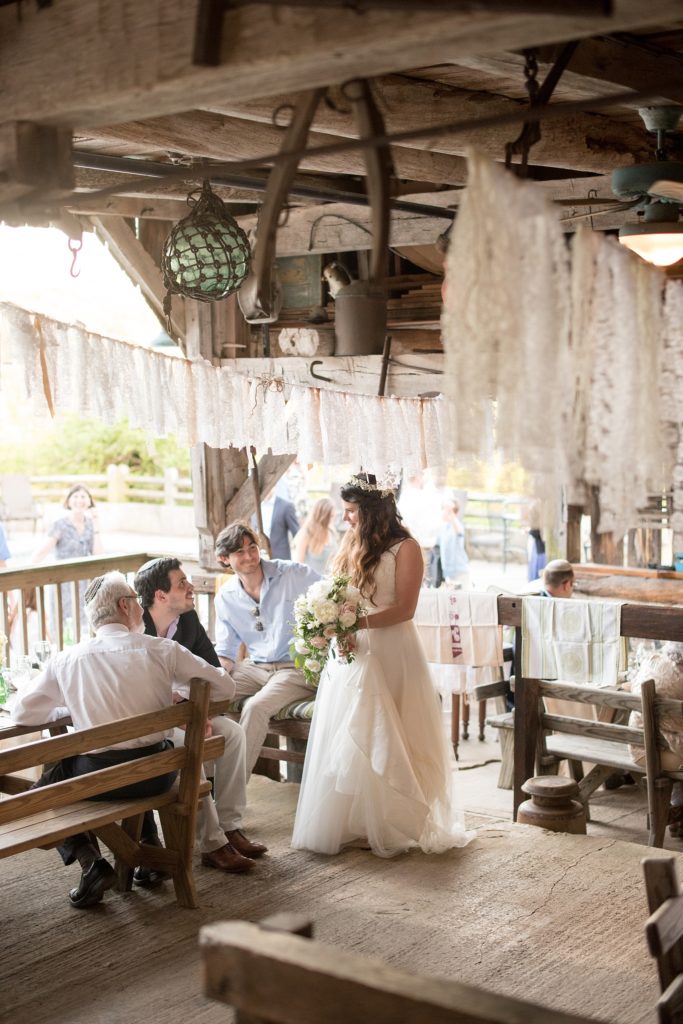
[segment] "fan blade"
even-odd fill
[[[662,179],[653,183],[647,193],[655,198],[661,198],[678,202],[683,204],[683,182]]]

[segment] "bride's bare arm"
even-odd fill
[[[396,590],[396,603],[391,607],[383,611],[368,615],[365,621],[361,620],[361,628],[381,628],[411,620],[414,616],[424,572],[424,563],[420,547],[414,539],[410,538],[401,544],[396,556],[395,586]]]

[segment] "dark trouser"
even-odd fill
[[[94,754],[78,755],[60,761],[46,770],[32,788],[36,788],[83,775],[108,767],[155,754],[173,747],[172,741],[164,740],[151,746],[104,751]],[[158,795],[167,791],[175,783],[176,771],[140,781],[88,798],[93,800],[132,799]],[[77,859],[76,852],[82,845],[91,844],[97,848],[97,838],[91,833],[79,833],[65,839],[57,849],[65,865],[69,865]],[[141,842],[154,842],[157,838],[157,828],[152,810],[144,813],[141,837]]]

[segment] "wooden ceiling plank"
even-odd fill
[[[261,153],[278,152],[283,136],[282,130],[273,126],[270,116],[261,121],[242,117],[230,117],[204,111],[194,111],[187,113],[106,127],[98,131],[98,137],[115,142],[140,143],[141,147],[147,146],[222,161],[252,158]],[[421,149],[398,146],[391,148],[397,176],[426,182],[462,184],[466,181],[466,161],[459,156],[453,157]],[[366,175],[366,167],[362,152],[350,152],[339,156],[303,157],[299,165],[302,170],[339,174]],[[343,139],[310,131],[307,146],[320,146]]]
[[[105,242],[116,259],[134,283],[139,285],[144,296],[160,320],[165,324],[165,315],[163,311],[163,303],[165,292],[161,270],[149,254],[139,242],[130,226],[122,218],[115,216],[92,217],[93,225],[98,236]],[[176,341],[183,342],[185,338],[185,318],[182,300],[173,296],[170,334]]]
[[[560,119],[543,122],[540,141],[532,148],[533,163],[550,167],[567,167],[582,171],[607,172],[617,167],[645,161],[651,157],[651,145],[638,120],[632,125],[617,121],[602,113],[572,113]],[[386,76],[372,83],[389,134],[457,121],[514,113],[526,106],[518,101],[490,93],[474,92],[430,82],[421,82],[405,76]],[[457,158],[473,145],[494,159],[502,159],[505,145],[516,133],[508,124],[480,129],[473,128],[453,134],[405,141],[398,147],[392,147],[392,153],[407,153],[411,148],[436,154],[449,154]],[[341,95],[332,106],[321,104],[314,120],[314,130],[308,144],[314,145],[315,136],[353,138],[357,135],[350,110]],[[292,103],[292,97],[281,94],[275,97],[242,103],[222,104],[223,112],[264,122],[270,121],[275,107]],[[453,177],[442,177],[444,183],[459,184]],[[333,163],[344,160],[344,156],[324,158]]]
[[[657,90],[662,83],[672,83],[680,78],[681,84],[679,89],[668,88],[666,93],[647,101],[649,105],[683,102],[683,55],[652,46],[634,37],[628,38],[621,37],[583,39],[575,52],[556,92],[558,100],[568,91],[574,97],[586,97],[608,96],[630,89],[636,91]],[[483,72],[495,78],[522,78],[524,61],[523,54],[507,52],[495,55],[469,55],[456,58],[457,66],[473,71]],[[551,65],[551,55],[543,51],[539,56],[539,75],[544,77]],[[635,99],[631,104],[626,100],[619,105],[636,109],[644,104]]]
[[[342,204],[327,204],[323,206],[291,209],[286,223],[277,230],[277,256],[307,255],[313,253],[326,253],[370,249],[372,245],[370,209]],[[389,246],[432,244],[448,223],[443,219],[392,210]],[[256,227],[257,216],[237,218],[240,224],[246,231]]]
[[[341,82],[371,72],[376,75],[404,69],[450,62],[465,54],[498,52],[668,23],[680,16],[680,0],[615,0],[612,17],[583,17],[566,13],[554,15],[508,14],[456,14],[337,11],[334,15],[316,8],[244,7],[230,13],[223,26],[220,67],[210,68],[192,65],[192,48],[197,5],[186,0],[148,0],[144,4],[123,0],[64,0],[44,9],[25,4],[20,21],[13,6],[0,6],[0,81],[4,120],[33,120],[83,128],[187,110],[189,95],[195,107]]]

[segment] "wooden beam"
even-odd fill
[[[261,496],[268,494],[295,459],[295,455],[279,455],[265,454],[258,462],[258,473]],[[239,520],[249,522],[251,515],[255,512],[256,506],[254,487],[251,479],[247,478],[241,485],[227,505],[225,514],[226,518],[226,525]]]
[[[543,122],[540,141],[532,148],[532,161],[538,165],[570,168],[583,171],[606,172],[616,167],[646,161],[651,155],[651,145],[639,121],[633,125],[618,121],[605,114],[574,113],[560,119]],[[490,93],[475,92],[401,76],[387,76],[372,83],[389,133],[411,130],[455,121],[509,114],[523,109],[527,104]],[[404,154],[412,148],[429,152],[432,156],[449,154],[455,159],[473,145],[494,159],[502,160],[505,144],[517,133],[508,125],[479,129],[470,129],[451,136],[446,135],[425,139],[407,140],[399,147],[392,147],[392,156],[399,150]],[[329,143],[330,137],[357,138],[354,121],[342,94],[334,105],[321,104],[317,111],[309,144],[315,144],[316,133],[324,133]],[[271,121],[273,109],[292,103],[292,96],[280,95],[266,99],[220,105],[224,112],[265,122]],[[444,183],[461,183],[465,178],[441,177]],[[519,81],[523,81],[523,57],[519,56],[521,63],[518,73]],[[345,157],[325,157],[334,166]]]
[[[647,105],[656,105],[683,101],[683,54],[665,50],[633,37],[627,38],[621,37],[584,38],[573,55],[554,94],[559,99],[607,96],[630,89],[637,91],[659,89],[661,83],[670,83],[666,93],[652,98]],[[524,57],[521,53],[505,52],[497,54],[459,56],[455,62],[460,67],[482,72],[506,80],[522,81]],[[549,70],[554,56],[552,48],[548,47],[538,55],[539,73],[542,78]],[[644,104],[636,99],[631,103],[627,100],[621,102],[619,106],[636,108]],[[678,78],[681,82],[679,89],[671,86]]]
[[[114,216],[133,220],[137,219],[158,220],[175,223],[187,215],[188,209],[185,197],[176,199],[151,197],[144,198],[111,196],[92,200],[78,207],[78,213],[87,216]]]
[[[98,237],[105,241],[109,249],[133,282],[139,285],[143,294],[156,315],[165,323],[163,304],[165,289],[160,268],[140,243],[128,223],[119,217],[108,216],[91,218]],[[185,334],[185,318],[182,300],[175,296],[172,303],[171,324],[171,335],[177,342],[183,342]]]
[[[370,395],[377,395],[382,361],[382,355],[348,357],[336,356],[321,356],[321,365],[315,368],[317,374],[330,379],[329,383],[313,378],[310,372],[310,359],[293,356],[276,359],[222,359],[220,365],[254,376],[282,377],[287,384],[298,384]],[[443,388],[443,352],[429,354],[417,352],[404,360],[406,365],[390,364],[387,379],[386,394],[401,397],[416,397],[421,394],[440,392]],[[416,370],[416,366],[424,367],[422,371]]]
[[[61,195],[73,188],[73,172],[71,154],[71,130],[27,122],[9,122],[0,124],[0,203],[10,203],[37,190],[48,195]]]
[[[233,117],[197,110],[187,113],[111,126],[97,131],[97,137],[118,143],[122,141],[135,144],[141,152],[153,152],[162,149],[223,161],[252,158],[257,155],[277,152],[282,144],[283,130],[272,125],[272,115],[277,103],[269,106],[268,115],[259,121],[239,116]],[[421,149],[398,146],[391,149],[397,176],[427,182],[462,184],[466,181],[466,161],[460,156],[453,157]],[[298,166],[303,170],[362,175],[368,173],[361,151],[343,154],[318,157],[303,156]],[[307,146],[321,146],[343,138],[309,131]],[[351,131],[343,134],[358,137],[352,117]]]
[[[322,206],[291,209],[286,223],[277,230],[277,256],[283,256],[371,249],[372,243],[370,211],[366,208],[336,203]],[[448,220],[430,216],[392,211],[389,246],[432,244],[448,225]],[[242,227],[248,231],[256,226],[256,216],[237,218]]]
[[[572,14],[452,14],[338,11],[334,13],[313,8],[247,7],[230,13],[222,29],[221,65],[212,69],[191,64],[197,3],[186,0],[148,0],[143,4],[122,0],[62,0],[47,9],[25,4],[20,21],[13,6],[0,6],[0,86],[5,120],[32,120],[69,126],[103,125],[186,110],[189,96],[196,107],[340,82],[371,72],[375,75],[453,61],[460,55],[497,52],[675,22],[680,16],[680,0],[615,0],[613,16],[589,17]]]

